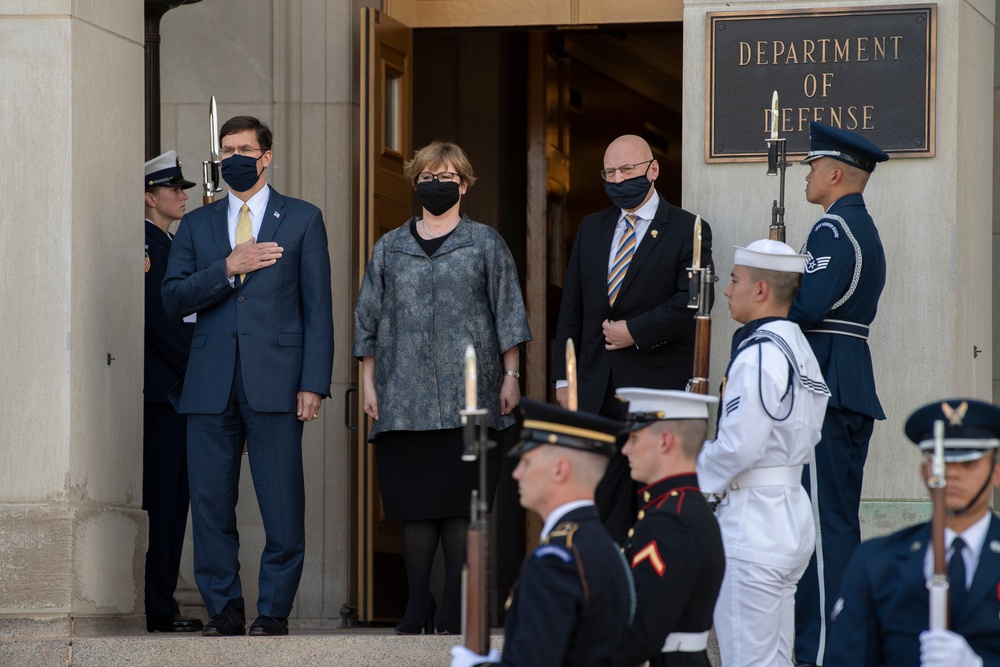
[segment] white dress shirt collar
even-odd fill
[[[549,514],[544,523],[541,535],[541,540],[544,541],[559,522],[564,516],[574,510],[584,507],[594,505],[594,500],[578,500],[566,503],[558,507]]]

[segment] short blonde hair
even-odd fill
[[[477,180],[470,162],[464,150],[456,144],[449,142],[435,141],[415,151],[412,159],[404,165],[404,174],[415,186],[419,174],[432,168],[441,167],[449,163],[453,166],[462,181],[468,186],[472,186]]]

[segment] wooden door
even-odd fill
[[[400,225],[412,214],[412,188],[403,175],[404,163],[412,154],[412,29],[372,8],[361,8],[361,63],[359,249],[359,284],[375,243],[383,234]],[[371,424],[363,410],[363,400],[358,400],[359,435],[355,460],[357,517],[356,521],[358,618],[361,622],[398,620],[405,610],[406,588],[399,523],[385,520],[375,467],[373,447],[366,443]],[[363,397],[363,375],[359,372],[358,384]]]

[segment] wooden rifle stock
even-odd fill
[[[485,655],[489,652],[490,644],[489,566],[489,538],[486,518],[475,508],[479,503],[477,491],[473,491],[472,500],[474,513],[467,532],[467,563],[464,606],[465,646],[479,655]]]
[[[705,395],[709,394],[709,381],[711,338],[711,319],[709,315],[700,315],[695,316],[696,326],[696,336],[693,375],[688,386],[690,392]]]
[[[699,281],[697,299],[697,307],[698,311],[695,317],[696,334],[692,377],[689,381],[687,391],[694,393],[707,395],[709,391],[710,357],[711,349],[711,317],[710,312],[713,283],[718,279],[713,274],[711,265],[698,270],[694,279]]]

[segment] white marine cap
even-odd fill
[[[648,426],[652,421],[687,419],[709,419],[709,405],[718,403],[717,397],[676,390],[662,390],[630,387],[616,389],[616,398],[629,403],[627,432]]]
[[[735,246],[734,264],[754,268],[783,272],[804,273],[807,259],[806,255],[796,253],[793,248],[782,242],[766,239],[751,242],[747,247]]]

